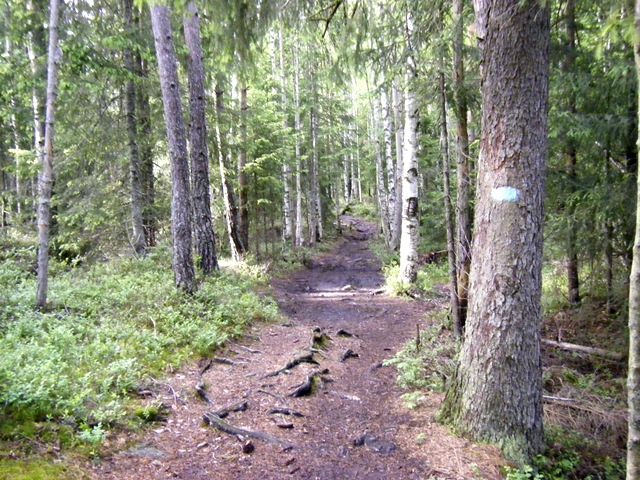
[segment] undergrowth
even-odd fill
[[[0,291],[7,292],[0,300],[0,407],[3,419],[0,429],[0,439],[13,442],[34,437],[47,430],[51,440],[90,445],[101,443],[109,426],[139,419],[131,410],[136,391],[152,377],[171,370],[190,358],[207,355],[230,338],[239,335],[248,323],[277,316],[277,308],[274,302],[255,293],[256,286],[266,277],[261,269],[250,267],[226,269],[219,275],[201,280],[198,292],[188,297],[174,289],[169,250],[158,248],[143,259],[118,259],[88,267],[74,268],[52,265],[49,294],[50,302],[46,311],[35,311],[35,278],[25,266],[24,259],[8,254],[0,265]]]

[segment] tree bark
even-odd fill
[[[403,159],[403,182],[402,191],[403,195],[402,210],[402,231],[400,245],[400,268],[399,279],[403,284],[414,284],[417,278],[418,262],[417,248],[419,237],[419,202],[417,144],[418,120],[418,106],[415,92],[416,66],[412,49],[407,59],[406,74],[405,97],[405,121]],[[408,45],[411,46],[414,29],[413,18],[407,11],[406,25]]]
[[[453,9],[453,22],[454,26],[453,45],[454,80],[454,108],[456,123],[456,155],[457,173],[456,177],[457,187],[456,210],[456,276],[458,304],[458,317],[461,329],[464,325],[466,316],[468,297],[469,276],[471,261],[472,218],[471,203],[471,173],[469,145],[468,118],[468,103],[464,83],[465,76],[463,47],[464,39],[463,18],[464,4],[463,0],[454,0]]]
[[[627,386],[629,415],[628,420],[627,467],[627,480],[637,480],[640,476],[640,221],[636,221],[635,234],[635,240],[633,244],[633,257],[631,269],[629,295],[629,315],[628,319],[629,335],[629,357]],[[640,0],[635,0],[634,25],[635,36],[634,44],[636,75],[640,82]],[[636,218],[640,220],[640,185],[638,185],[636,196]],[[637,136],[640,143],[640,129]],[[640,92],[637,99],[640,104]],[[640,175],[637,180],[640,184]],[[640,125],[640,117],[637,124]]]
[[[387,217],[389,225],[388,240],[389,246],[391,250],[396,250],[399,245],[392,243],[393,238],[393,233],[396,229],[395,223],[396,218],[395,214],[397,194],[396,189],[396,173],[395,164],[392,153],[391,114],[387,92],[383,84],[380,96],[384,146],[384,158],[387,174],[387,198],[386,202],[387,208]]]
[[[61,53],[58,46],[58,25],[60,14],[60,7],[59,0],[50,0],[49,33],[49,39],[47,61],[47,80],[45,125],[44,144],[42,160],[42,169],[39,184],[38,222],[38,260],[36,308],[44,308],[47,302],[49,251],[51,213],[51,202],[54,179],[53,164],[54,160],[55,112],[55,102],[57,95],[58,75]]]
[[[219,269],[215,243],[215,238],[211,210],[209,170],[209,156],[207,144],[206,105],[206,97],[204,83],[204,73],[198,11],[193,1],[187,5],[187,12],[184,18],[184,35],[188,50],[189,107],[190,113],[190,125],[189,134],[191,145],[191,171],[195,238],[196,242],[196,251],[199,256],[199,267],[206,276]]]
[[[457,431],[475,440],[498,444],[508,459],[522,465],[529,463],[543,448],[542,421],[542,385],[540,343],[540,314],[544,180],[547,149],[547,107],[550,17],[548,9],[535,0],[474,0],[483,65],[482,74],[483,124],[478,175],[478,196],[469,295],[469,307],[464,340],[457,369],[440,411],[440,419],[452,423]]]
[[[446,87],[443,62],[441,57],[440,62],[441,71],[439,75],[440,91],[440,103],[441,131],[440,146],[442,154],[442,167],[443,177],[445,217],[447,241],[447,245],[450,285],[450,293],[451,309],[454,332],[458,338],[462,337],[464,326],[461,317],[461,312],[459,306],[456,269],[455,234],[455,227],[454,222],[450,188],[450,167],[449,144],[447,121]]]
[[[378,133],[380,123],[381,111],[380,98],[375,98],[373,102],[372,135],[375,146],[376,178],[376,193],[379,215],[379,219],[385,243],[389,246],[390,236],[389,228],[388,205],[388,194],[385,182],[385,173],[383,153]]]
[[[318,160],[317,139],[317,114],[312,107],[310,114],[311,138],[311,147],[312,151],[309,160],[308,170],[309,174],[309,190],[307,198],[308,234],[309,242],[309,246],[314,246],[319,239],[319,224],[321,220],[318,214],[318,199],[319,195],[318,188],[318,175],[317,164]]]
[[[195,275],[193,262],[189,170],[186,133],[183,114],[177,65],[177,58],[174,48],[168,6],[155,4],[151,8],[151,16],[164,109],[164,115],[171,168],[172,195],[171,200],[171,226],[173,245],[173,262],[174,280],[176,287],[187,293],[193,293],[195,289]]]
[[[579,273],[577,251],[577,224],[575,217],[574,195],[576,191],[577,177],[576,169],[577,161],[577,150],[570,132],[566,132],[563,136],[566,142],[564,146],[567,172],[567,192],[569,199],[566,214],[569,222],[567,234],[567,267],[568,299],[571,304],[580,304],[579,281]],[[567,38],[566,51],[566,56],[563,63],[563,69],[566,75],[572,75],[575,67],[576,45],[575,0],[567,0],[565,15],[565,22]],[[568,97],[567,113],[572,117],[576,115],[576,95],[572,85]]]
[[[283,238],[284,242],[289,243],[293,237],[294,230],[292,212],[291,189],[292,178],[291,167],[288,154],[285,154],[282,160],[283,201],[283,215],[284,219]],[[279,29],[279,70],[280,76],[281,98],[283,114],[283,129],[286,133],[289,129],[289,125],[287,111],[286,76],[284,52],[284,37],[282,24],[282,20]],[[285,153],[289,150],[285,148]]]
[[[396,206],[394,209],[394,218],[390,223],[392,224],[390,245],[393,250],[397,250],[399,247],[401,234],[402,218],[402,200],[403,196],[402,192],[403,154],[403,123],[402,119],[403,113],[403,96],[395,80],[392,84],[392,97],[394,116],[395,139],[396,153],[396,166],[395,173],[396,177],[395,188]]]
[[[125,111],[130,162],[130,178],[132,231],[133,237],[131,242],[136,255],[144,254],[146,245],[143,218],[143,204],[142,183],[141,162],[138,141],[138,130],[136,108],[136,88],[133,78],[136,68],[132,47],[126,46],[123,53],[126,69],[130,72],[130,76],[125,85]],[[133,14],[133,0],[123,0],[123,5],[125,28],[128,34],[132,36],[134,27]]]
[[[218,147],[218,161],[221,180],[222,193],[225,211],[225,218],[231,253],[231,255],[234,261],[240,261],[245,251],[245,247],[242,243],[238,230],[238,210],[235,199],[233,187],[227,177],[224,156],[224,148],[221,131],[222,115],[224,109],[223,96],[223,92],[219,85],[216,85],[215,93],[216,97],[216,140]]]
[[[300,111],[301,110],[299,89],[300,79],[299,56],[297,47],[293,52],[294,66],[294,121],[296,176],[296,209],[295,232],[295,245],[299,247],[305,244],[303,222],[303,214],[302,173],[301,143],[302,127]]]

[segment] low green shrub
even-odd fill
[[[136,391],[146,376],[159,374],[182,363],[187,359],[208,354],[232,337],[240,334],[245,326],[255,321],[274,318],[278,313],[274,301],[253,293],[266,276],[257,268],[238,269],[201,280],[200,289],[190,297],[174,289],[169,251],[159,251],[143,259],[121,259],[85,268],[74,268],[59,272],[50,279],[50,304],[46,311],[35,311],[35,278],[25,274],[17,263],[6,259],[0,266],[0,291],[8,293],[0,301],[0,410],[8,423],[16,426],[30,422],[55,421],[89,426],[80,432],[81,438],[99,439],[96,425],[107,427],[128,415],[125,406],[129,395]],[[2,428],[3,438],[12,438],[11,428]]]

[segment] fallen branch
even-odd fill
[[[233,426],[223,420],[214,413],[208,412],[203,414],[203,418],[208,425],[218,430],[231,435],[246,437],[262,440],[266,442],[283,446],[287,448],[292,448],[293,444],[267,433]]]
[[[546,339],[542,339],[541,342],[546,345],[564,350],[589,354],[603,357],[618,361],[621,361],[625,359],[625,354],[618,352],[611,351],[599,348],[585,346],[563,342],[558,342]]]

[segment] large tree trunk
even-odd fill
[[[407,61],[407,66],[405,92],[405,127],[404,134],[402,190],[403,195],[402,208],[402,231],[400,245],[400,265],[399,280],[403,283],[408,284],[415,283],[417,278],[418,262],[417,248],[419,237],[419,208],[418,169],[417,149],[418,145],[418,106],[415,92],[416,68],[415,59],[410,55]],[[413,18],[408,11],[406,21],[407,39],[410,46],[414,30]]]
[[[636,480],[640,478],[640,221],[636,221],[635,234],[635,240],[633,246],[633,256],[630,279],[629,306],[629,317],[628,321],[629,333],[629,357],[628,380],[627,384],[629,413],[628,420],[627,467],[627,480]],[[640,82],[640,0],[636,0],[634,20],[635,32],[634,50],[635,54],[636,76]],[[636,218],[640,220],[640,185],[638,185],[636,196]],[[640,132],[638,132],[638,140],[640,143]],[[637,100],[640,104],[640,92]],[[638,179],[640,184],[640,175]]]
[[[483,116],[478,177],[478,196],[469,295],[469,306],[464,340],[456,373],[448,389],[439,417],[453,424],[457,430],[475,440],[498,444],[507,458],[521,465],[529,463],[543,448],[542,421],[542,385],[540,343],[540,317],[543,205],[547,148],[547,114],[549,23],[549,9],[536,0],[474,0],[483,62],[482,81]]]
[[[136,254],[144,254],[146,244],[143,219],[143,200],[142,185],[141,162],[138,144],[138,129],[136,117],[136,90],[133,78],[136,69],[134,57],[131,47],[126,46],[123,53],[125,65],[131,76],[125,83],[125,111],[130,161],[131,216],[132,220],[132,245]],[[134,28],[133,11],[133,0],[123,0],[123,6],[125,26],[126,30],[130,35]]]
[[[194,292],[196,286],[193,261],[189,172],[186,132],[183,116],[177,65],[177,58],[174,48],[168,6],[154,4],[151,8],[151,15],[164,109],[164,115],[171,168],[172,191],[171,206],[171,225],[173,245],[173,263],[174,279],[176,287],[188,293]]]
[[[199,18],[195,2],[190,2],[187,7],[187,13],[184,18],[184,36],[189,51],[188,60],[190,126],[189,133],[191,144],[191,169],[193,200],[194,225],[196,244],[196,250],[199,256],[199,266],[206,276],[219,269],[215,243],[215,238],[211,210],[209,170],[209,157],[207,143],[207,130],[205,113],[206,109],[206,97],[204,83],[204,74],[200,36]]]
[[[453,12],[454,16],[453,54],[454,68],[454,107],[456,122],[456,153],[457,175],[456,222],[456,276],[458,303],[458,318],[462,328],[465,322],[468,298],[468,289],[471,260],[472,219],[471,204],[471,165],[469,147],[468,116],[468,103],[464,83],[464,63],[463,48],[464,40],[463,17],[464,4],[463,0],[454,0]]]
[[[38,263],[36,304],[37,308],[43,308],[47,302],[50,227],[51,217],[51,202],[54,177],[53,165],[54,155],[54,145],[55,103],[57,95],[57,79],[61,53],[58,46],[58,25],[60,13],[59,0],[50,0],[49,35],[48,52],[45,127],[44,144],[42,160],[42,169],[39,184],[38,227]]]

